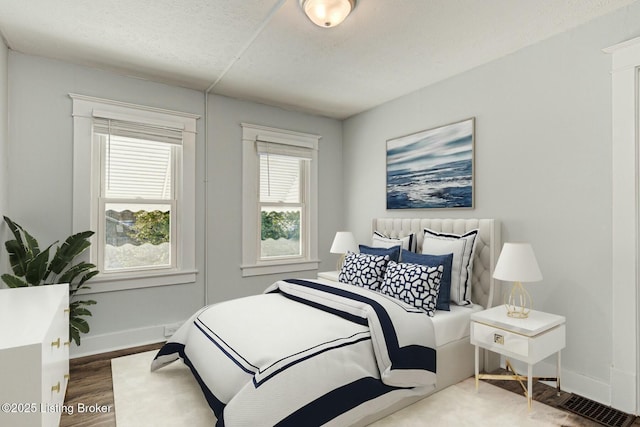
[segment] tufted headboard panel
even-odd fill
[[[485,307],[489,308],[499,303],[500,297],[500,290],[497,285],[499,282],[493,278],[493,271],[502,246],[499,221],[494,219],[437,219],[415,218],[374,218],[371,231],[378,231],[395,238],[403,237],[414,232],[417,238],[418,254],[422,252],[423,230],[427,228],[439,232],[463,234],[474,229],[479,229],[474,256],[472,282],[472,301]]]

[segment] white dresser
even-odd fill
[[[68,284],[9,289],[0,289],[0,426],[58,426],[63,407],[69,372],[68,311],[69,304]]]

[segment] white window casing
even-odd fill
[[[610,402],[612,406],[625,412],[637,414],[640,410],[640,341],[637,334],[640,329],[640,319],[638,315],[640,300],[640,155],[638,147],[640,131],[640,36],[605,49],[604,52],[611,55],[612,129],[612,230],[612,284],[611,288],[612,306],[612,348],[618,349],[612,353]]]
[[[242,139],[243,165],[242,244],[242,277],[292,272],[318,269],[319,264],[317,246],[318,228],[317,223],[318,163],[318,145],[320,136],[250,124],[242,123],[243,135]],[[302,208],[302,213],[300,222],[302,251],[301,256],[297,256],[268,259],[261,257],[260,241],[261,231],[261,209],[262,205]],[[272,203],[268,201],[261,203],[260,196],[260,157],[268,154],[296,158],[302,161],[299,204],[284,200]],[[283,189],[276,187],[276,191],[285,191]]]
[[[101,171],[101,158],[104,154],[104,145],[94,141],[94,131],[101,134],[108,130],[121,137],[145,139],[145,133],[152,129],[154,140],[176,146],[181,144],[181,149],[171,149],[173,162],[166,173],[175,178],[175,182],[169,182],[172,192],[164,192],[150,186],[141,190],[146,194],[139,206],[171,205],[172,224],[171,239],[171,263],[165,268],[145,268],[101,273],[92,279],[90,293],[195,282],[196,271],[195,262],[195,143],[197,115],[74,94],[69,94],[73,102],[74,141],[73,186],[73,233],[89,230],[95,231],[90,249],[90,262],[101,266],[103,236],[99,234],[104,231],[104,203],[132,202],[135,193],[128,194],[125,186],[112,193],[113,198],[105,198],[101,190],[104,180]],[[116,175],[112,179],[124,178]]]

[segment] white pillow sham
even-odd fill
[[[451,289],[450,298],[453,303],[464,306],[468,305],[472,305],[471,298],[471,281],[473,266],[473,261],[476,239],[478,232],[477,228],[462,235],[447,233],[442,233],[428,229],[424,229],[424,238],[422,248],[422,254],[442,255],[453,253],[452,269],[451,274]]]
[[[377,247],[388,248],[400,245],[402,249],[411,251],[416,253],[417,244],[417,240],[413,233],[401,238],[393,238],[378,231],[374,231],[372,238],[372,247]]]

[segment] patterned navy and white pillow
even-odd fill
[[[347,252],[344,263],[339,274],[339,282],[350,284],[373,290],[378,290],[384,278],[387,264],[389,261],[389,255],[382,256],[366,254],[358,254],[351,252]]]
[[[444,269],[440,282],[436,307],[439,310],[450,311],[450,301],[453,254],[440,255],[418,254],[408,251],[403,250],[401,256],[403,263],[410,263],[431,266],[435,266],[442,265]]]
[[[384,280],[380,289],[381,293],[388,295],[425,311],[429,316],[434,317],[440,283],[444,268],[441,264],[433,267],[415,264],[396,263],[391,260],[387,267]]]

